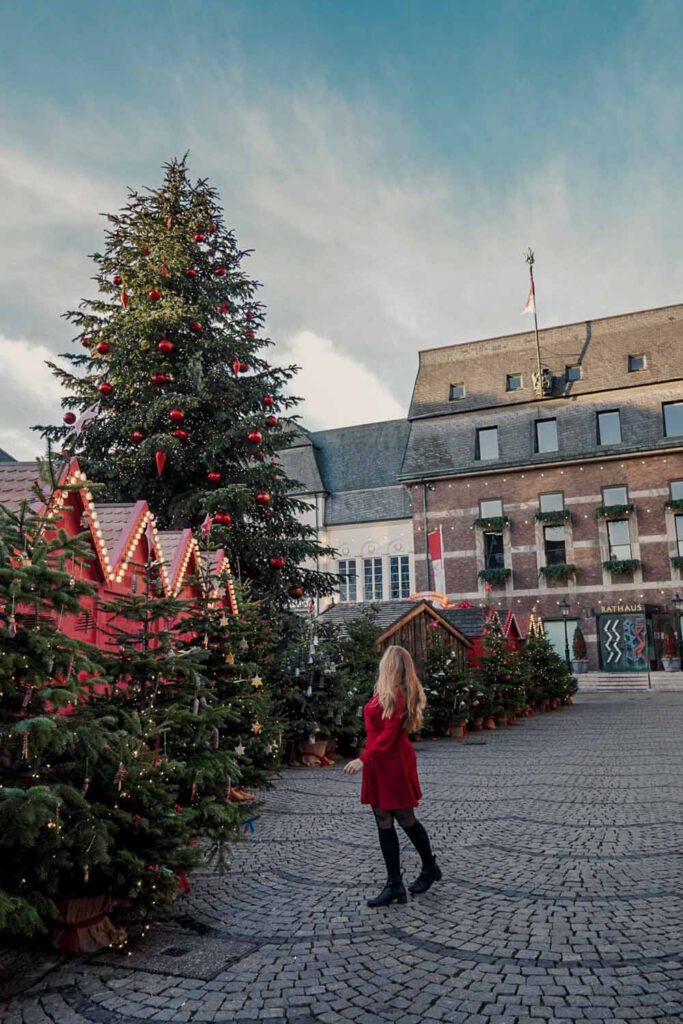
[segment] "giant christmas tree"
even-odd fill
[[[257,300],[258,285],[241,269],[245,255],[224,222],[216,191],[204,181],[191,182],[184,159],[168,163],[160,189],[130,193],[127,205],[109,219],[104,251],[93,255],[99,294],[65,315],[76,328],[75,351],[64,354],[72,368],[51,365],[66,389],[64,425],[37,428],[77,456],[91,479],[105,483],[108,500],[147,499],[165,528],[198,527],[208,513],[213,513],[214,537],[227,548],[232,562],[242,577],[253,581],[255,595],[278,603],[334,589],[334,578],[315,569],[321,551],[312,529],[298,521],[306,506],[288,495],[288,482],[275,456],[293,434],[290,413],[297,400],[283,392],[297,367],[274,367],[264,358],[271,343],[264,335],[265,310]]]

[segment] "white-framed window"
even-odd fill
[[[558,450],[558,442],[557,421],[553,417],[552,419],[536,420],[535,427],[536,452],[541,453],[553,452]]]
[[[560,512],[564,511],[564,496],[563,492],[550,492],[539,495],[539,509],[541,513],[552,512]]]
[[[612,560],[630,560],[632,556],[631,541],[630,536],[629,523],[627,519],[621,520],[612,520],[607,523],[607,527],[609,547],[609,558]]]
[[[492,427],[480,428],[476,430],[476,450],[475,454],[478,461],[485,461],[499,459],[498,429],[496,425]]]
[[[338,572],[340,577],[339,584],[339,592],[340,600],[344,602],[357,602],[357,572],[355,559],[345,559],[338,562]]]
[[[391,599],[407,598],[410,594],[410,565],[409,556],[404,555],[390,557],[390,595]]]
[[[382,557],[364,558],[364,601],[375,601],[383,599],[383,582]]]
[[[498,518],[503,516],[503,504],[502,499],[495,498],[497,499],[480,499],[480,516],[484,519]]]
[[[677,546],[677,554],[679,557],[683,555],[683,515],[676,515],[675,518],[676,542]]]

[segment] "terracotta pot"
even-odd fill
[[[484,723],[482,717],[477,719],[473,720],[470,724],[472,731],[482,731],[484,727]]]
[[[572,706],[574,702],[571,696],[568,696],[564,698],[562,702],[564,706]]]
[[[534,713],[534,709],[530,706],[526,708],[525,713],[526,717],[533,717]]]
[[[337,741],[337,737],[332,737],[327,740],[325,749],[324,754],[328,757],[336,753]]]
[[[467,733],[467,727],[465,723],[449,723],[447,727],[447,735],[452,738],[464,738]]]
[[[484,729],[491,730],[496,730],[497,726],[494,718],[490,717],[484,720]]]
[[[507,714],[504,714],[496,716],[496,722],[497,726],[507,726],[508,722],[508,718]]]

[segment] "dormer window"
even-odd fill
[[[465,387],[464,383],[459,383],[450,385],[449,400],[452,401],[463,399],[465,396]]]

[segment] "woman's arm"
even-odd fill
[[[385,753],[395,744],[404,728],[404,720],[405,704],[404,700],[399,700],[391,716],[382,719],[382,729],[366,746],[364,751],[359,758],[364,764],[379,754]]]

